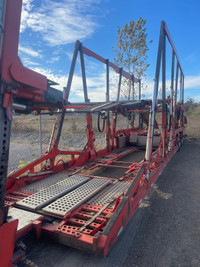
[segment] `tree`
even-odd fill
[[[189,112],[193,111],[196,107],[200,105],[200,103],[196,102],[195,101],[193,98],[187,98],[186,102],[184,104],[184,110],[185,112]]]
[[[153,41],[147,41],[147,35],[145,26],[146,24],[146,20],[140,17],[136,22],[130,20],[129,24],[125,24],[121,30],[118,25],[117,34],[117,46],[113,49],[115,57],[114,60],[115,64],[123,68],[131,74],[140,79],[145,76],[146,71],[149,66],[147,53],[149,49],[148,45]],[[121,90],[124,97],[126,98],[130,95],[131,89],[131,83],[128,79],[124,79],[124,83]]]

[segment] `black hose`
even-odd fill
[[[105,128],[105,118],[106,118],[104,113],[103,115],[100,111],[98,114],[98,123],[97,124],[99,133],[100,132],[104,132]],[[100,117],[103,121],[102,129],[100,126]]]

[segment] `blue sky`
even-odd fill
[[[147,30],[149,40],[153,40],[148,54],[150,66],[147,72],[147,80],[144,82],[148,85],[147,96],[152,92],[157,52],[160,24],[161,20],[165,20],[171,34],[179,56],[185,76],[185,98],[193,97],[200,102],[200,37],[199,33],[200,23],[199,17],[200,11],[200,0],[170,0],[166,1],[154,0],[56,0],[24,0],[21,25],[19,52],[20,57],[24,65],[44,74],[50,79],[60,83],[59,89],[66,85],[73,51],[74,43],[78,38],[87,47],[106,58],[113,60],[113,53],[112,48],[116,43],[116,34],[118,25],[121,27],[132,20],[136,21],[140,17],[147,19]],[[105,89],[105,66],[96,62],[90,58],[85,57],[86,71],[88,82],[90,100],[103,100]],[[80,69],[81,68],[77,67],[73,82],[71,94],[71,100],[78,101],[82,99],[82,91]],[[169,66],[171,59],[171,53],[167,53],[167,66]]]

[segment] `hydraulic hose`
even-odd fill
[[[106,116],[105,118],[105,113],[103,113],[99,112],[98,115],[98,120],[97,125],[99,133],[100,132],[104,132],[105,128],[105,122]],[[103,124],[101,129],[100,122],[101,118],[103,120]]]

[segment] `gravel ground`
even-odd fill
[[[29,144],[19,143],[12,141],[10,143],[9,158],[8,173],[15,171],[18,169],[20,169],[20,166],[21,164],[23,168],[23,164],[25,164],[31,161],[33,161],[41,156],[40,148],[39,145]]]
[[[66,266],[73,267],[91,267],[95,266],[100,267],[114,266],[153,267],[159,266],[164,267],[174,267],[179,266],[190,267],[195,267],[200,266],[200,173],[200,165],[199,161],[200,145],[200,140],[186,140],[182,148],[173,158],[138,210],[119,239],[110,252],[108,256],[103,259],[97,257],[53,242],[49,240],[35,241],[31,236],[25,243],[30,245],[27,254],[27,258],[17,266],[22,267],[27,266],[50,267],[62,267]]]

